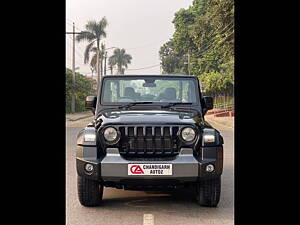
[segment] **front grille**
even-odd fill
[[[120,146],[119,151],[121,155],[128,157],[163,157],[174,156],[178,154],[179,150],[177,142],[177,134],[179,130],[179,126],[169,125],[165,125],[145,126],[139,125],[137,126],[119,126],[118,128],[121,134]]]

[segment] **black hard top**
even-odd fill
[[[192,75],[175,74],[166,74],[156,75],[158,74],[154,75],[145,75],[147,74],[143,75],[138,74],[136,75],[132,74],[128,75],[127,74],[125,75],[107,75],[103,76],[103,78],[107,77],[108,78],[125,77],[146,77],[150,76],[157,77],[173,77],[190,78],[198,78]]]

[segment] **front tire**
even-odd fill
[[[197,194],[196,198],[199,205],[209,207],[217,207],[218,204],[220,199],[221,187],[221,176],[218,177],[213,179],[205,180],[199,182],[196,187]]]
[[[90,180],[80,176],[78,176],[77,181],[78,196],[79,198],[80,203],[84,206],[90,207],[91,206],[98,206],[100,203],[102,199],[103,193],[103,185],[100,185],[99,182],[92,180]]]

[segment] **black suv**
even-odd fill
[[[115,75],[113,76],[105,76],[101,81],[101,85],[97,96],[87,96],[86,101],[86,108],[91,109],[95,115],[93,121],[80,131],[77,137],[76,160],[78,179],[78,193],[80,203],[85,206],[97,206],[101,201],[104,187],[112,187],[130,190],[159,190],[190,186],[195,187],[197,202],[203,206],[216,207],[220,199],[221,179],[223,168],[223,139],[219,132],[203,119],[206,111],[213,108],[213,102],[211,97],[202,96],[197,77],[184,75]]]

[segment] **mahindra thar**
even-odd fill
[[[99,205],[102,199],[104,187],[111,187],[128,190],[166,190],[182,187],[188,187],[195,188],[196,200],[200,206],[216,207],[220,199],[221,181],[221,176],[223,169],[223,139],[218,130],[212,127],[204,118],[205,113],[214,107],[212,97],[203,96],[200,90],[198,78],[194,76],[180,75],[113,75],[103,77],[99,86],[97,96],[87,96],[86,101],[86,108],[93,110],[94,118],[77,136],[76,163],[78,178],[78,195],[80,203],[84,206],[94,206]]]

